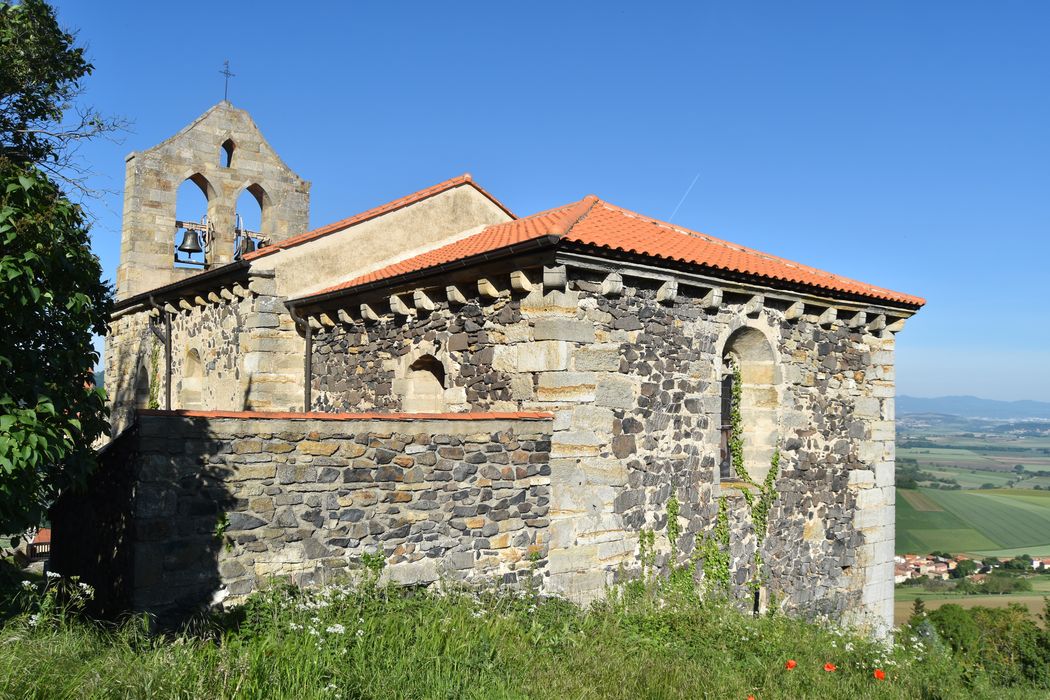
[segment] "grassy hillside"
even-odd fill
[[[947,491],[931,489],[901,490],[897,499],[897,552],[925,553],[936,550],[987,556],[1013,556],[1017,554],[1050,555],[1050,492],[1021,489],[1003,489]]]
[[[701,603],[694,594],[653,587],[629,587],[587,611],[562,601],[508,593],[411,593],[366,587],[334,587],[314,592],[280,589],[256,596],[247,607],[225,618],[200,621],[195,632],[166,637],[150,636],[134,621],[116,631],[50,614],[10,620],[0,628],[0,697],[35,698],[593,698],[782,698],[1027,698],[1044,691],[1013,679],[1011,688],[992,687],[993,678],[981,665],[965,663],[939,644],[924,644],[920,637],[902,633],[894,648],[839,630],[779,616],[757,618],[737,612],[723,603]]]

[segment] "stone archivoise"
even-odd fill
[[[731,590],[748,606],[835,617],[885,631],[892,623],[894,519],[894,335],[925,301],[801,265],[625,210],[593,196],[521,219],[465,175],[308,232],[308,187],[269,147],[247,113],[223,101],[168,141],[128,159],[118,299],[106,344],[105,387],[112,402],[113,435],[87,493],[66,495],[54,508],[53,565],[95,584],[108,607],[170,615],[220,601],[237,601],[275,576],[306,584],[337,576],[378,552],[391,580],[408,584],[500,581],[586,602],[639,569],[639,533],[655,529],[658,567],[684,563],[715,534],[721,503],[726,505]],[[747,494],[768,475],[775,452],[780,456],[765,536],[756,532]],[[207,197],[206,218],[177,222],[175,192],[188,179]],[[261,231],[246,231],[234,214],[234,202],[247,190],[261,207]],[[668,502],[679,502],[677,546],[668,544]]]

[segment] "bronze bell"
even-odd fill
[[[179,251],[190,255],[203,252],[197,232],[192,230],[187,229],[184,233],[182,241],[177,248]]]
[[[255,241],[249,236],[244,235],[240,237],[238,244],[238,255],[242,256],[248,253],[255,251],[257,247]]]

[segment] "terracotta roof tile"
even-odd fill
[[[311,294],[315,296],[353,288],[497,251],[528,240],[551,236],[566,242],[707,267],[713,270],[735,273],[868,298],[917,306],[925,304],[924,299],[867,284],[657,220],[589,196],[577,202],[514,221],[490,226],[474,235]]]
[[[243,260],[257,259],[279,251],[294,247],[345,229],[357,224],[402,208],[462,185],[472,186],[488,198],[510,216],[514,217],[513,213],[498,200],[480,186],[474,182],[470,174],[464,174],[350,217],[283,240],[244,255]]]
[[[468,258],[481,254],[506,248],[517,243],[548,236],[562,236],[583,216],[594,202],[595,198],[587,198],[578,202],[537,214],[527,218],[490,226],[478,233],[460,240],[354,278],[343,283],[318,291],[314,295],[338,291]]]

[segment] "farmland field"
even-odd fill
[[[897,533],[896,552],[901,553],[926,553],[936,550],[987,556],[1011,556],[1022,553],[1037,555],[1050,555],[1050,492],[1022,489],[955,490],[918,489],[913,492],[901,490],[897,502]]]

